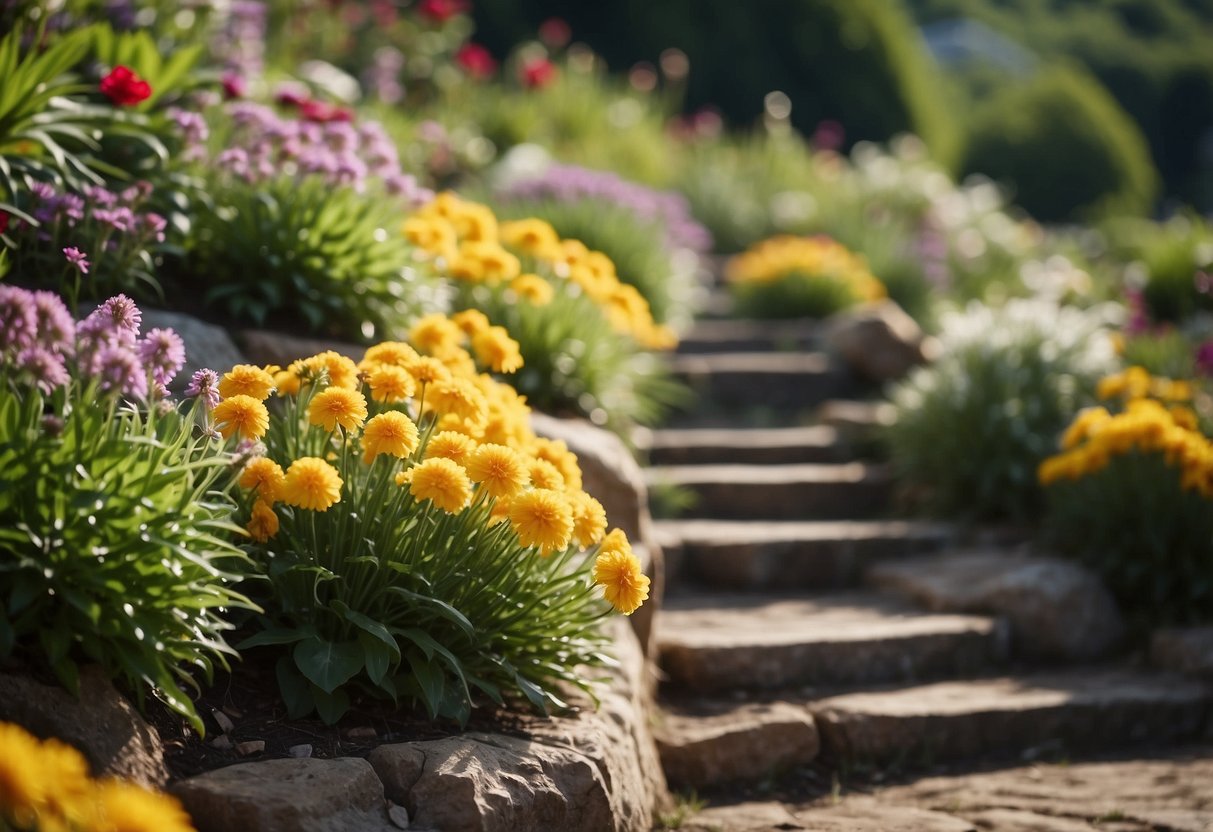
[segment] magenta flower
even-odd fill
[[[65,258],[69,264],[75,266],[83,274],[88,274],[89,268],[89,263],[85,254],[75,247],[64,247],[63,252]]]
[[[0,352],[18,351],[32,344],[37,336],[37,310],[32,292],[12,286],[0,284]]]
[[[76,328],[75,321],[58,295],[49,291],[34,291],[33,298],[37,322],[36,343],[56,354],[71,354],[74,350]]]
[[[136,351],[140,359],[151,372],[154,380],[158,385],[168,385],[184,365],[186,356],[183,340],[171,329],[155,328],[148,331],[145,337],[138,342]]]
[[[33,346],[20,351],[17,360],[17,364],[21,372],[33,381],[46,394],[67,383],[69,379],[68,374],[60,356],[40,346]]]
[[[220,403],[220,395],[218,390],[219,374],[213,370],[204,368],[195,371],[185,392],[186,397],[197,397],[201,399],[205,410],[209,412]]]
[[[105,393],[115,392],[136,400],[146,400],[148,391],[148,374],[138,357],[130,348],[124,345],[108,345],[102,347],[97,355],[95,376],[100,380],[100,392]]]

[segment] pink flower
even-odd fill
[[[83,274],[88,274],[90,265],[87,259],[87,255],[74,247],[67,247],[63,249],[63,253],[68,263],[76,267]]]
[[[566,21],[558,17],[547,18],[539,27],[538,32],[540,40],[551,49],[558,49],[567,45],[571,38],[571,28]]]
[[[556,78],[556,66],[544,57],[527,60],[520,68],[520,78],[524,86],[534,89],[544,88]]]
[[[353,114],[351,110],[337,105],[315,100],[307,100],[300,105],[300,114],[303,119],[317,123],[348,122],[353,121]]]
[[[481,80],[492,76],[497,70],[497,62],[485,47],[479,44],[469,42],[463,45],[458,51],[455,57],[457,63],[474,79]]]
[[[152,92],[150,85],[126,66],[118,65],[100,82],[99,89],[105,95],[117,106],[132,106],[149,98]]]
[[[469,0],[422,0],[418,7],[419,14],[437,23],[442,23],[455,16],[467,12],[470,6]]]
[[[235,73],[225,73],[222,79],[222,87],[225,100],[240,99],[245,97],[247,93],[247,85],[245,79],[241,76]]]

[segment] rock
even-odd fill
[[[262,740],[251,740],[236,744],[235,749],[238,755],[244,757],[262,753],[265,751],[266,743]]]
[[[574,419],[559,419],[539,413],[532,413],[532,427],[539,436],[563,441],[577,457],[583,474],[583,489],[603,504],[610,526],[622,529],[632,543],[651,581],[650,598],[629,618],[647,656],[651,643],[653,618],[660,606],[664,585],[664,574],[662,552],[654,534],[648,506],[648,494],[644,474],[627,448],[617,436],[584,420]]]
[[[828,399],[858,392],[855,380],[850,372],[822,351],[795,352],[676,354],[667,358],[672,374],[690,386],[702,402],[733,409],[756,406],[793,409],[814,407]]]
[[[1017,809],[991,809],[979,812],[966,813],[965,817],[981,830],[996,830],[1000,832],[1090,832],[1094,828],[1086,822],[1062,817],[1055,817]]]
[[[407,809],[405,807],[389,802],[388,809],[389,820],[399,829],[408,829],[410,825],[410,820]]]
[[[221,734],[210,741],[210,747],[220,750],[228,750],[232,748],[233,744],[229,736],[225,734]]]
[[[172,786],[171,792],[180,799],[200,832],[393,832],[397,828],[388,820],[383,786],[370,764],[364,759],[340,758],[331,760],[309,759],[281,759],[239,764],[216,770],[181,781]]]
[[[375,729],[369,726],[360,726],[349,729],[346,734],[347,738],[354,741],[365,740],[372,740],[376,739],[378,735]]]
[[[1165,629],[1154,632],[1150,647],[1150,659],[1157,666],[1166,669],[1213,679],[1213,626]]]
[[[313,750],[312,744],[298,744],[300,745],[291,746],[288,750],[289,756],[293,758],[307,758],[311,757]]]
[[[221,374],[245,360],[242,354],[225,329],[181,313],[150,309],[143,309],[141,331],[145,333],[152,328],[171,328],[185,341],[186,363],[175,379],[171,389],[177,392],[183,391],[188,384],[193,373],[198,369],[207,368],[215,370]]]
[[[361,359],[366,348],[345,342],[301,337],[285,333],[262,330],[246,329],[238,333],[237,337],[249,361],[260,365],[275,364],[285,368],[293,361],[311,356],[325,351],[332,350],[349,357],[356,361]]]
[[[856,801],[835,807],[803,810],[796,813],[796,820],[815,832],[976,832],[975,827],[967,821],[939,812],[903,806],[883,806]]]
[[[714,708],[697,707],[694,711],[667,710],[661,717],[656,733],[663,767],[671,785],[677,788],[694,788],[762,778],[775,772],[811,762],[818,755],[819,739],[813,719],[803,706],[778,701],[730,706],[723,703]]]
[[[878,383],[900,378],[914,366],[931,360],[940,352],[936,340],[926,336],[916,322],[894,302],[887,301],[858,307],[837,314],[827,321],[825,341],[857,373]]]
[[[579,701],[582,710],[573,717],[557,717],[533,727],[531,739],[493,734],[470,734],[434,741],[382,745],[367,757],[384,783],[387,798],[406,807],[414,826],[438,828],[445,832],[529,829],[637,832],[651,828],[654,809],[666,802],[665,782],[647,720],[644,660],[634,634],[621,620],[612,621],[620,667],[612,672],[612,684],[600,692],[601,704],[596,712],[588,701]]]
[[[720,832],[724,830],[731,832],[766,832],[766,830],[797,829],[803,828],[787,808],[777,802],[750,802],[703,809],[687,821],[677,827],[682,832]]]
[[[866,573],[870,583],[905,594],[936,611],[977,612],[1005,617],[1011,627],[1015,649],[1027,657],[1054,659],[1088,659],[1106,655],[1116,646],[1124,631],[1124,624],[1115,602],[1097,575],[1075,563],[1050,557],[1026,556],[1009,551],[983,550],[878,564]]]
[[[212,715],[216,723],[224,734],[230,734],[235,728],[233,721],[227,714],[220,710],[212,710]]]
[[[99,666],[82,667],[78,700],[60,687],[45,685],[24,675],[0,673],[0,721],[16,723],[40,738],[55,737],[75,747],[85,755],[95,775],[118,776],[151,787],[161,787],[168,778],[161,741],[154,729],[146,723],[133,706],[117,691]]]
[[[829,426],[836,430],[842,441],[855,444],[869,443],[878,433],[896,420],[896,408],[889,402],[836,399],[823,403],[817,410],[817,419],[821,424]]]

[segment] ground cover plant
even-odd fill
[[[613,608],[629,615],[648,597],[648,582],[621,531],[608,534],[602,505],[582,491],[578,462],[563,443],[537,438],[529,428],[528,409],[513,389],[476,369],[517,370],[518,345],[481,315],[465,312],[453,320],[436,314],[417,321],[409,342],[385,342],[369,348],[360,364],[335,353],[320,354],[274,374],[255,366],[236,366],[218,383],[222,398],[211,414],[223,436],[261,442],[239,476],[252,556],[267,580],[253,593],[265,609],[256,633],[240,644],[242,650],[271,645],[276,651],[278,683],[291,716],[316,712],[333,723],[349,708],[352,692],[423,705],[430,715],[466,722],[477,703],[525,700],[543,711],[564,705],[557,682],[594,692],[587,669],[604,664],[605,637],[596,626]],[[271,412],[263,402],[276,390]]]
[[[573,239],[561,239],[550,224],[534,218],[500,223],[488,207],[445,193],[404,222],[403,233],[430,256],[434,268],[451,279],[456,292],[452,308],[481,310],[492,324],[506,328],[518,342],[524,363],[513,384],[532,404],[550,412],[582,413],[594,422],[621,430],[634,422],[651,422],[682,395],[651,351],[672,348],[678,341],[670,327],[656,323],[645,299],[635,287],[621,282],[609,257]]]
[[[222,611],[249,605],[232,587],[246,560],[233,543],[235,504],[226,495],[229,459],[211,438],[195,429],[201,401],[179,403],[167,397],[167,387],[186,359],[181,341],[170,329],[140,330],[141,311],[125,296],[112,297],[77,325],[56,295],[0,285],[0,555],[0,600],[0,657],[15,657],[49,669],[68,690],[76,692],[79,662],[95,662],[143,696],[150,692],[201,729],[201,724],[182,685],[194,685],[194,672],[206,677],[234,653],[222,636],[230,627]]]
[[[1104,404],[1079,410],[1061,437],[1059,451],[1042,462],[1037,473],[1049,496],[1045,525],[1047,536],[1060,550],[1078,557],[1102,575],[1123,606],[1147,623],[1189,623],[1207,620],[1213,585],[1213,447],[1192,400],[1201,396],[1198,384],[1156,376],[1135,365],[1101,380],[1098,393]]]

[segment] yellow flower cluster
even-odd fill
[[[15,724],[0,723],[0,828],[65,832],[193,832],[194,826],[176,799],[115,779],[94,780],[89,777],[87,761],[74,748],[53,739],[40,741]]]
[[[743,253],[731,258],[726,267],[725,276],[729,282],[737,284],[755,284],[774,283],[793,276],[804,278],[832,280],[847,285],[858,301],[874,301],[886,297],[886,288],[869,270],[865,261],[834,240],[823,236],[806,236],[779,235],[757,243]]]
[[[669,328],[654,322],[648,302],[636,288],[619,280],[614,263],[602,252],[592,251],[576,239],[561,239],[549,223],[533,218],[501,223],[487,206],[462,199],[446,191],[403,222],[402,233],[453,279],[509,288],[519,298],[539,307],[550,303],[558,290],[581,292],[596,303],[616,331],[631,336],[648,349],[670,349],[677,345],[677,338]],[[533,264],[542,275],[523,271],[523,263]]]
[[[1076,480],[1103,470],[1113,458],[1134,452],[1163,454],[1167,464],[1179,470],[1183,489],[1198,491],[1202,496],[1213,499],[1213,443],[1201,433],[1195,412],[1185,405],[1169,403],[1191,399],[1191,387],[1188,382],[1152,377],[1143,368],[1134,367],[1122,373],[1102,379],[1098,392],[1102,399],[1123,397],[1127,400],[1122,413],[1113,414],[1103,407],[1086,408],[1077,415],[1061,438],[1062,452],[1043,461],[1038,469],[1038,479],[1044,486],[1063,480]]]
[[[248,534],[260,543],[278,534],[279,518],[273,507],[278,501],[300,509],[323,512],[342,500],[345,478],[370,476],[348,466],[398,465],[393,480],[423,506],[457,516],[473,505],[488,505],[488,523],[508,522],[521,544],[545,556],[575,546],[589,548],[603,542],[608,520],[600,503],[582,490],[582,474],[576,457],[562,441],[537,437],[530,427],[530,408],[511,386],[477,370],[477,363],[463,345],[467,340],[484,365],[508,352],[508,335],[475,312],[464,312],[452,318],[433,314],[415,322],[408,342],[385,342],[367,349],[360,363],[336,353],[324,353],[298,362],[270,377],[271,368],[258,369],[259,392],[296,395],[308,431],[323,431],[328,437],[329,456],[296,458],[286,469],[262,455],[247,461],[237,481],[253,499]],[[620,564],[603,579],[619,590],[605,595],[617,608],[630,613],[642,600],[648,581],[620,554]],[[265,404],[243,391],[220,403],[235,402],[233,408]],[[616,530],[610,547],[632,556],[625,537]],[[492,351],[476,339],[484,335],[493,345]],[[344,450],[357,454],[351,463]]]

